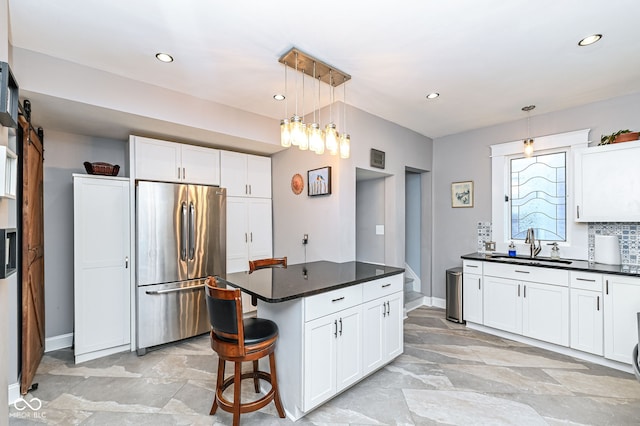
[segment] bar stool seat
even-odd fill
[[[233,426],[239,425],[240,414],[259,410],[271,402],[275,403],[278,414],[281,418],[285,417],[278,389],[275,359],[275,349],[278,336],[278,325],[271,320],[260,318],[251,318],[243,319],[241,293],[239,289],[223,289],[218,287],[215,277],[207,277],[206,299],[211,327],[211,347],[219,356],[216,389],[210,415],[214,415],[218,407],[233,414]],[[240,394],[242,379],[253,379],[255,392],[260,393],[259,379],[270,382],[271,388],[262,398],[242,404]],[[258,359],[268,356],[270,372],[260,371],[258,367]],[[226,361],[234,362],[234,375],[225,379],[224,375]],[[253,362],[253,371],[242,374],[242,362]],[[229,401],[223,394],[226,389],[234,384],[233,401]]]

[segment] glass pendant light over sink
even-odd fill
[[[530,136],[530,114],[529,116],[530,111],[534,109],[536,105],[530,105],[522,108],[523,111],[527,112],[527,137],[524,141],[524,154],[526,157],[530,157],[533,155],[534,149],[533,145],[534,141]]]
[[[287,77],[286,68],[291,67],[295,69],[296,73],[295,89],[296,93],[295,111],[290,119],[285,118],[281,120],[281,143],[283,147],[297,146],[302,150],[310,150],[322,155],[326,150],[333,155],[340,153],[341,158],[350,158],[350,136],[345,132],[339,133],[336,125],[333,120],[332,109],[334,101],[334,89],[336,85],[344,84],[352,77],[294,48],[293,48],[280,57],[279,61],[285,65],[285,100],[287,96]],[[313,101],[313,123],[306,125],[303,120],[305,113],[304,87],[306,74],[310,74],[313,67],[314,92]],[[329,115],[329,122],[325,127],[324,133],[320,124],[320,82],[328,83],[330,90]],[[298,72],[302,72],[302,115],[298,115]],[[318,83],[318,95],[316,104],[315,91],[316,78]],[[346,123],[346,103],[343,112],[343,124]],[[285,102],[285,117],[287,116]]]

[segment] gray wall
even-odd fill
[[[490,145],[522,139],[526,137],[527,128],[526,119],[518,121],[434,139],[434,248],[433,263],[434,297],[445,298],[445,272],[447,268],[461,265],[460,255],[476,251],[476,225],[478,221],[491,221],[491,180]],[[554,113],[536,115],[531,117],[531,135],[535,137],[589,128],[591,144],[598,144],[601,134],[609,134],[620,129],[640,129],[640,94],[637,93]],[[452,181],[474,180],[474,208],[452,208],[450,200],[450,186]],[[537,109],[544,112],[544,105],[540,104]]]
[[[352,107],[347,107],[349,130],[352,138],[350,159],[341,159],[325,154],[320,156],[294,147],[272,155],[274,231],[274,255],[289,257],[291,263],[304,262],[304,248],[301,243],[302,233],[308,233],[310,240],[306,248],[308,261],[323,259],[338,261],[353,261],[356,257],[356,169],[361,169],[382,172],[369,166],[371,147],[386,152],[386,167],[383,172],[389,175],[384,181],[385,189],[385,236],[384,263],[396,266],[404,266],[405,192],[405,171],[407,167],[419,170],[431,170],[432,158],[432,140],[412,131]],[[294,195],[290,188],[291,177],[296,173],[300,173],[307,184],[307,170],[332,165],[332,184],[333,192],[330,196],[308,197],[305,190],[301,195]],[[341,117],[341,105],[338,110]],[[336,123],[339,129],[341,123]]]
[[[72,173],[86,173],[83,165],[84,161],[94,162],[101,161],[122,166],[118,176],[127,176],[125,165],[126,142],[102,139],[45,130],[44,141],[45,152],[44,173],[44,204],[45,218],[44,222],[45,236],[45,334],[47,338],[73,333],[73,196]],[[33,114],[38,114],[36,106]]]
[[[380,263],[384,263],[385,235],[376,235],[376,225],[384,225],[385,221],[385,192],[384,178],[366,180],[356,182],[356,260],[365,262]]]
[[[407,171],[405,177],[406,182],[405,217],[406,215],[405,250],[406,262],[419,277],[421,274],[421,262],[422,216],[421,202],[424,195],[421,188],[421,176],[420,174]]]

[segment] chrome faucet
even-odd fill
[[[530,246],[530,258],[535,258],[535,256],[539,254],[541,250],[541,245],[540,241],[538,241],[538,245],[536,246],[535,234],[534,233],[534,228],[529,228],[526,235],[525,244],[529,244]]]

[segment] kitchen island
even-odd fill
[[[288,417],[294,421],[390,362],[403,352],[403,273],[405,269],[362,262],[339,263],[324,261],[290,265],[286,268],[270,268],[248,272],[233,273],[217,279],[223,284],[242,289],[257,302],[258,317],[274,320],[279,328],[279,339],[276,350],[276,357],[281,398]]]

